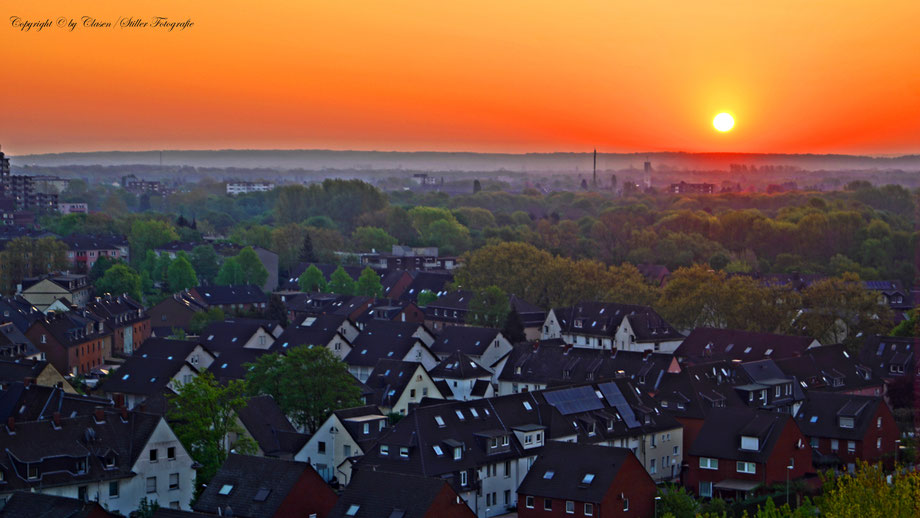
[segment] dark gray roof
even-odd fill
[[[271,352],[282,352],[294,347],[306,345],[308,346],[326,347],[336,336],[340,336],[338,329],[338,324],[334,325],[328,325],[335,323],[327,319],[323,319],[329,323],[317,321],[312,325],[307,327],[303,326],[289,326],[274,342],[270,347]],[[342,337],[343,341],[348,342]]]
[[[430,371],[429,375],[433,377],[463,380],[474,379],[491,376],[491,372],[486,369],[477,363],[467,355],[458,351],[451,354]]]
[[[309,439],[308,435],[298,433],[271,396],[261,395],[250,398],[246,405],[237,412],[239,419],[266,456],[278,457],[297,453]]]
[[[599,504],[612,488],[614,480],[622,467],[633,455],[631,451],[625,448],[621,448],[555,441],[551,441],[542,450],[518,488],[518,494]],[[654,484],[651,478],[646,474],[646,484]],[[590,482],[585,482],[587,475],[593,475]],[[630,480],[630,485],[640,483],[636,480]]]
[[[194,511],[216,514],[229,506],[234,516],[242,518],[257,518],[274,516],[278,509],[306,471],[313,471],[312,467],[307,463],[271,458],[230,454],[193,506]],[[230,490],[228,494],[221,494],[222,491]]]
[[[328,518],[346,518],[350,517],[361,518],[423,518],[430,515],[429,510],[435,502],[437,496],[443,491],[449,491],[455,495],[443,479],[417,476],[408,474],[388,473],[365,470],[358,470],[353,473],[351,481],[329,514]],[[460,516],[467,515],[471,518],[476,516],[463,501],[457,502],[456,498],[445,499],[460,512],[451,516]],[[356,506],[357,510],[352,514],[345,514]]]
[[[353,348],[344,360],[348,365],[363,366],[375,366],[380,359],[389,359],[402,360],[417,342],[424,345],[422,341],[413,336],[423,325],[418,323],[398,322],[377,320],[368,322],[364,330],[354,341]]]
[[[0,511],[0,518],[85,518],[89,516],[115,516],[107,514],[96,502],[86,502],[77,499],[22,491],[18,491],[11,494]]]
[[[733,408],[715,408],[708,413],[694,443],[690,447],[687,453],[694,456],[764,463],[768,460],[785,426],[794,425],[792,417],[784,413],[735,407]],[[741,436],[757,437],[759,441],[759,449],[755,451],[741,450]]]
[[[783,335],[727,329],[705,328],[697,328],[690,333],[673,354],[683,362],[692,363],[706,363],[723,360],[753,361],[767,358],[776,359],[798,356],[804,353],[815,340],[811,337]]]
[[[274,340],[270,333],[273,326],[261,320],[249,319],[228,319],[222,322],[212,322],[200,333],[199,342],[210,350],[220,352],[230,349],[239,349],[262,328],[270,335],[265,340]],[[266,343],[266,348],[271,344]]]
[[[799,357],[793,357],[777,360],[776,363],[782,371],[788,375],[795,376],[803,388],[807,390],[837,391],[841,392],[858,390],[870,387],[876,387],[880,389],[884,383],[881,378],[873,375],[873,370],[868,366],[862,364],[841,345],[829,345],[809,349]]]
[[[28,385],[21,382],[13,382],[6,386],[4,390],[0,391],[0,422],[5,422],[9,417],[13,417],[17,420],[26,421],[49,420],[56,413],[66,417],[73,417],[79,415],[90,415],[98,408],[110,408],[114,405],[110,399],[67,393],[62,388],[42,386],[33,383]]]
[[[862,440],[870,426],[875,426],[874,417],[880,405],[886,404],[881,397],[862,396],[816,391],[808,392],[808,399],[800,408],[796,416],[796,421],[803,434],[809,437],[832,438],[850,440]],[[852,417],[854,422],[852,428],[844,428],[840,426],[839,419],[841,417]]]
[[[500,333],[499,329],[471,326],[449,326],[444,328],[435,341],[431,345],[432,352],[438,355],[451,354],[458,351],[470,356],[478,357],[482,355],[497,337]]]
[[[149,396],[161,393],[173,378],[186,363],[187,355],[161,357],[146,357],[141,354],[136,354],[128,359],[99,384],[99,390],[110,394],[115,393],[145,395]],[[189,364],[193,371],[197,369]]]
[[[386,359],[380,359],[364,384],[374,391],[374,397],[369,403],[386,407],[392,407],[398,400],[411,380],[413,375],[422,364],[414,362]]]
[[[612,338],[621,324],[624,318],[630,317],[630,323],[633,327],[637,341],[673,340],[683,337],[650,307],[646,306],[592,301],[582,301],[573,306],[552,309],[564,333]]]
[[[859,359],[861,363],[871,368],[875,377],[882,378],[898,377],[908,375],[915,371],[914,367],[918,361],[917,352],[920,345],[920,338],[912,337],[889,337],[876,335],[868,337],[859,352]]]
[[[205,303],[209,305],[250,304],[257,303],[267,303],[268,297],[259,286],[251,285],[221,286],[211,285],[213,286],[199,286],[194,289]]]

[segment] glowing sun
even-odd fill
[[[713,120],[713,125],[715,129],[721,132],[725,132],[729,131],[733,128],[734,124],[734,119],[730,114],[723,112],[715,116]]]

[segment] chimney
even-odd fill
[[[643,350],[643,355],[642,357],[643,361],[647,361],[652,352],[652,350],[648,349],[644,351]]]
[[[14,434],[15,432],[15,417],[11,416],[9,416],[7,424],[8,430],[10,434]]]
[[[95,409],[94,414],[94,418],[96,423],[100,423],[104,422],[105,419],[104,410],[102,407],[97,406]]]
[[[61,422],[61,416],[60,412],[53,412],[52,417],[53,423],[56,428],[59,428],[61,425],[60,420]]]
[[[25,387],[29,387],[30,385],[37,384],[36,382],[36,378],[32,377],[25,377],[23,381]]]
[[[125,422],[127,422],[128,418],[128,411],[126,407],[122,406],[120,409],[121,419]]]

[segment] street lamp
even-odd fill
[[[786,504],[789,505],[789,494],[790,476],[790,472],[793,470],[794,466],[792,465],[787,465],[786,468],[787,468],[787,472],[786,495]]]
[[[655,498],[654,496],[654,517],[656,518],[658,517],[657,510],[658,501],[662,499],[661,498],[660,496],[656,496]]]
[[[895,443],[895,470],[899,469],[898,468],[898,463],[900,446],[901,440],[896,438]]]

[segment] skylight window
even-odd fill
[[[523,404],[524,408],[528,411],[532,411],[532,407],[528,401],[524,401]]]
[[[365,349],[361,351],[362,356],[363,355],[366,355],[367,351],[367,349]]]
[[[214,335],[212,334],[213,335],[209,335],[208,339],[206,340],[211,341],[214,339]]]
[[[236,342],[238,338],[236,337],[232,337],[234,338],[230,341],[233,342],[235,343]]]
[[[443,455],[443,451],[439,445],[435,445],[434,444],[433,449],[437,456],[441,456]]]
[[[122,378],[122,380],[126,380],[129,379],[130,375],[131,374],[125,374]]]
[[[750,353],[752,349],[751,347],[747,347],[744,352],[745,354],[749,354]]]
[[[818,416],[814,415],[816,416],[811,416],[810,421],[812,423],[816,423],[818,420]]]
[[[434,418],[439,427],[444,427],[445,425],[445,423],[442,417],[440,416],[435,416],[435,418]]]
[[[581,482],[583,483],[581,484],[590,484],[594,479],[595,478],[595,474],[591,473],[587,473],[583,478]]]
[[[389,369],[388,369],[384,372],[384,376],[386,376],[390,374],[391,370]]]
[[[770,356],[772,354],[773,350],[772,348],[766,350],[765,353],[766,356]]]
[[[479,416],[477,410],[473,408],[470,408],[470,412],[474,418],[478,418]]]
[[[356,516],[357,513],[360,507],[359,505],[354,505],[353,503],[348,509],[345,514],[347,515],[345,516]]]
[[[548,470],[544,473],[543,478],[548,480],[552,479],[554,475],[554,471],[552,470]]]
[[[219,491],[220,496],[221,495],[229,495],[233,489],[234,486],[230,484],[224,484]]]
[[[465,418],[461,410],[457,409],[455,412],[457,416],[461,421],[465,419]]]

